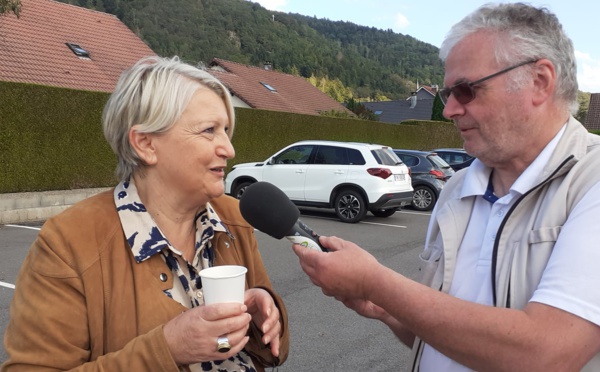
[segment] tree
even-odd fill
[[[14,13],[17,17],[19,17],[21,9],[21,0],[0,0],[0,14],[5,14],[10,12]]]
[[[584,123],[588,112],[591,94],[586,92],[578,91],[578,95],[579,109],[576,115],[575,116],[576,119],[582,123]]]
[[[208,63],[215,57],[248,65],[260,66],[267,60],[273,62],[273,69],[307,78],[314,76],[318,79],[325,77],[331,83],[324,85],[317,81],[325,92],[341,103],[351,97],[357,99],[400,99],[414,90],[414,81],[418,79],[421,84],[431,85],[443,80],[443,65],[438,56],[438,48],[409,36],[351,23],[303,16],[298,14],[277,12],[273,19],[273,12],[251,1],[231,0],[55,0],[61,2],[107,12],[115,15],[143,40],[156,54],[164,56],[177,55],[186,61],[201,61]],[[23,0],[0,0],[5,3]]]
[[[434,100],[432,110],[432,115],[431,120],[438,121],[446,121],[446,122],[450,121],[443,116],[444,105],[441,100],[441,99],[438,93],[435,97]]]
[[[344,86],[340,79],[331,80],[326,76],[319,78],[312,74],[307,80],[311,84],[330,97],[339,102],[344,102],[353,96],[352,90]]]
[[[355,113],[358,117],[360,119],[364,120],[379,121],[379,116],[377,115],[371,110],[367,108],[361,103],[351,98],[346,102],[346,107],[351,111]]]
[[[333,109],[328,111],[323,111],[319,112],[320,116],[329,117],[341,118],[346,119],[355,119],[355,117],[345,111],[340,111]]]

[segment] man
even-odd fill
[[[439,94],[445,104],[444,115],[453,120],[463,139],[466,152],[478,158],[470,167],[457,173],[446,185],[431,218],[422,259],[422,284],[413,281],[381,265],[368,253],[351,243],[334,237],[322,237],[321,243],[333,252],[323,253],[294,246],[303,269],[325,294],[333,296],[363,316],[381,320],[406,344],[413,347],[413,371],[578,371],[600,371],[600,231],[593,222],[600,214],[600,137],[590,134],[571,115],[577,108],[576,67],[573,46],[556,17],[547,10],[523,4],[499,4],[483,6],[454,26],[441,47],[440,56],[445,62],[445,87]]]

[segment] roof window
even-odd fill
[[[261,82],[262,85],[270,91],[273,92],[277,92],[277,90],[268,84],[263,82]]]
[[[68,43],[69,42],[65,43],[71,50],[74,54],[81,58],[87,59],[91,59],[90,54],[90,53],[79,45],[78,44]]]

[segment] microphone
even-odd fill
[[[320,245],[318,240],[319,236],[309,227],[299,219],[300,213],[298,209],[289,199],[286,194],[274,185],[267,182],[256,182],[246,188],[240,199],[239,207],[242,215],[253,227],[277,239],[285,237],[293,243],[302,245],[308,248],[324,252],[328,250]]]

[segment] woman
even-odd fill
[[[37,370],[172,371],[263,371],[266,366],[280,365],[287,357],[289,342],[286,311],[281,298],[274,293],[260,256],[252,228],[240,215],[237,200],[224,195],[223,176],[227,161],[235,156],[231,141],[234,125],[234,113],[228,89],[208,73],[183,63],[177,58],[146,57],[123,73],[103,112],[104,134],[118,158],[117,175],[121,181],[115,189],[84,200],[46,222],[23,265],[16,285],[5,342],[9,358],[1,371]],[[245,303],[204,305],[199,270],[226,263],[247,266]]]

